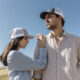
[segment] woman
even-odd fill
[[[21,52],[20,51],[21,48],[25,48],[28,43],[29,43],[28,39],[32,39],[34,37],[29,35],[28,34],[27,30],[26,30],[22,28],[16,28],[12,30],[11,35],[11,40],[7,47],[5,49],[1,57],[1,59],[4,65],[7,66],[8,66],[10,80],[32,80],[31,75],[31,70],[35,70],[33,71],[45,68],[47,64],[47,51],[45,47],[45,39],[42,35],[38,35],[37,38],[39,42],[40,48],[40,56],[36,59],[34,61],[30,58],[27,56],[26,56]]]

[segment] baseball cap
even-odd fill
[[[15,38],[25,36],[23,37],[28,37],[28,39],[31,39],[35,37],[33,36],[28,34],[27,30],[23,28],[15,28],[10,32],[10,36],[12,40],[13,39]]]
[[[61,18],[64,18],[63,11],[61,9],[57,8],[51,8],[46,11],[42,12],[41,11],[40,18],[45,19],[45,15],[48,13],[53,13],[54,15],[54,13],[59,15],[63,17]]]

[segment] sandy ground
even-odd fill
[[[0,80],[9,80],[8,73],[8,69],[2,68],[0,68]]]
[[[0,68],[0,80],[9,80],[8,73],[8,69],[4,68]],[[34,80],[33,78],[32,80]]]

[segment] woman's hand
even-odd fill
[[[34,80],[42,80],[39,78],[34,78]]]
[[[38,40],[40,48],[45,48],[46,38],[46,37],[41,34],[38,34],[37,36],[37,40]]]

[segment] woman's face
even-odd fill
[[[27,37],[23,37],[21,41],[20,39],[19,46],[18,44],[19,48],[25,48],[26,46],[29,42],[28,38]]]

